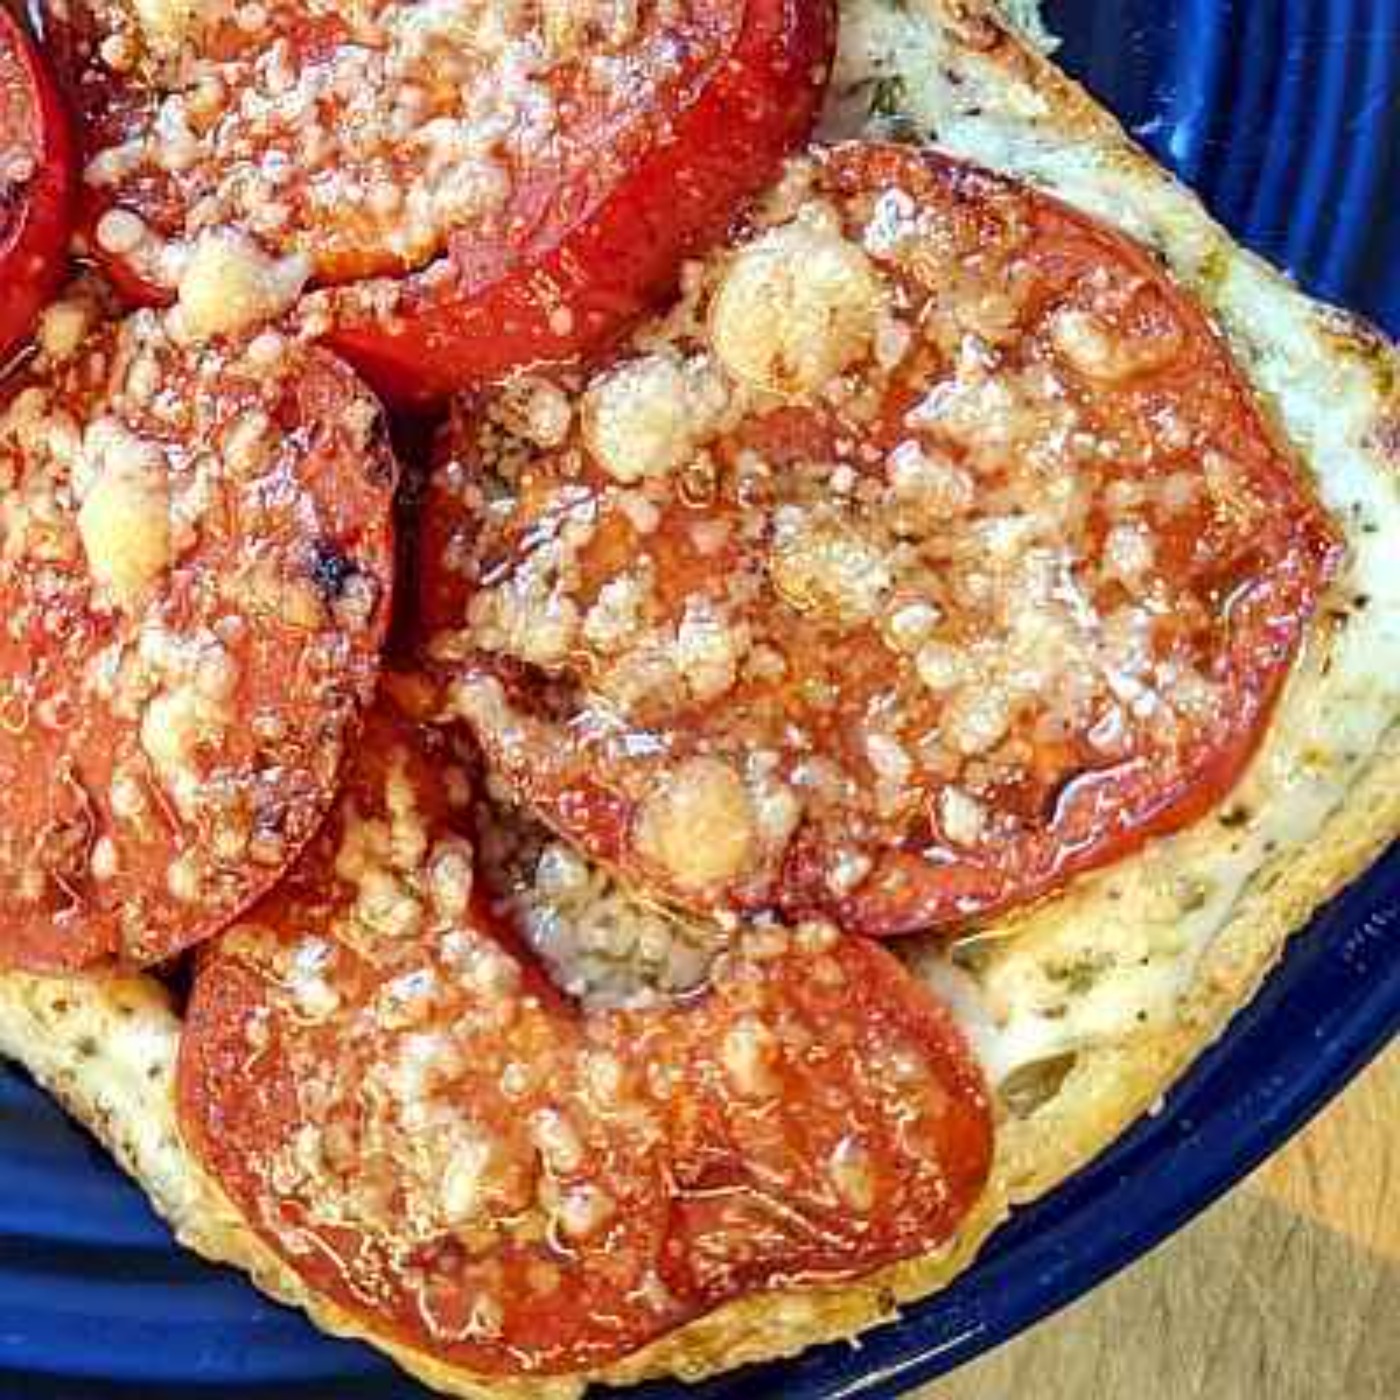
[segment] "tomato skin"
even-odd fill
[[[561,232],[549,214],[529,245],[488,258],[483,268],[479,250],[453,248],[456,284],[445,289],[418,275],[406,281],[404,306],[391,325],[342,325],[330,334],[328,342],[390,400],[399,403],[432,402],[468,385],[491,382],[523,366],[562,362],[603,348],[672,288],[681,262],[724,234],[738,205],[774,178],[784,157],[807,137],[815,120],[835,48],[835,12],[828,0],[751,0],[737,44],[716,72],[652,138],[639,162],[614,183],[605,170]]]
[[[0,305],[0,363],[16,350],[30,334],[40,312],[60,287],[67,269],[67,248],[75,217],[77,156],[68,110],[46,60],[17,17],[0,6],[0,89],[9,84],[23,89],[14,105],[30,108],[26,131],[12,131],[5,119],[24,119],[0,93],[0,146],[21,151],[28,147],[37,168],[33,177],[25,183],[13,208],[0,201],[0,288],[5,289]]]

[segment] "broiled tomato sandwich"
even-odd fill
[[[321,309],[330,342],[384,390],[405,401],[451,393],[532,361],[561,360],[608,340],[672,285],[680,260],[723,232],[742,202],[774,177],[781,159],[808,134],[821,99],[835,35],[832,0],[644,0],[640,3],[323,3],[276,2],[247,9],[82,0],[65,8],[72,84],[84,117],[91,248],[129,293],[159,301],[176,295],[233,241],[283,287],[287,305],[305,285],[338,289]]]
[[[704,1377],[861,1333],[958,1277],[1009,1211],[1050,1191],[1145,1114],[1254,993],[1296,929],[1400,835],[1400,354],[1244,253],[1165,175],[989,0],[437,0],[219,6],[167,0],[52,3],[43,46],[0,11],[0,342],[13,357],[0,389],[0,1045],[100,1135],[191,1249],[239,1268],[332,1334],[367,1339],[434,1388],[478,1400],[576,1400],[590,1385]]]

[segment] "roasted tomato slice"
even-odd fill
[[[65,357],[46,345],[0,415],[0,867],[0,963],[34,969],[74,969],[107,962],[152,963],[216,931],[279,878],[332,804],[343,752],[373,691],[391,601],[393,462],[384,442],[378,404],[343,362],[270,334],[193,349],[169,338],[161,313],[143,311],[122,324],[87,325],[92,307],[72,298],[50,312],[69,343]]]
[[[435,734],[420,734],[386,708],[372,718],[336,813],[283,887],[201,954],[182,1041],[177,1095],[185,1139],[246,1219],[307,1285],[382,1335],[483,1374],[574,1372],[615,1360],[723,1302],[761,1289],[846,1280],[944,1242],[980,1196],[990,1168],[992,1124],[982,1077],[949,1013],[886,951],[823,926],[750,928],[714,966],[707,990],[645,1009],[582,1012],[564,1000],[484,912],[475,886],[470,784]]]
[[[335,289],[314,312],[335,346],[385,392],[401,400],[441,395],[535,362],[564,359],[605,342],[673,285],[682,259],[725,231],[740,203],[764,185],[811,129],[835,44],[832,0],[573,0],[528,7],[492,2],[442,8],[391,0],[356,7],[286,0],[258,6],[256,25],[184,9],[179,33],[143,32],[116,0],[85,0],[67,26],[87,120],[96,251],[118,264],[122,285],[169,296],[190,245],[211,228],[230,225],[258,239],[269,253],[305,260],[314,283]],[[197,54],[197,77],[178,57]]]
[[[436,474],[423,614],[437,630],[428,650],[458,681],[457,700],[503,777],[559,831],[657,894],[699,907],[823,912],[854,931],[881,934],[955,925],[1037,896],[1200,815],[1231,788],[1254,749],[1339,549],[1332,527],[1204,314],[1142,248],[1049,197],[945,158],[896,147],[853,144],[801,164],[751,239],[712,259],[681,309],[638,335],[635,349],[587,380],[524,378],[457,426],[460,441]]]
[[[0,290],[0,366],[28,337],[41,310],[62,283],[72,227],[77,180],[76,157],[69,119],[50,71],[27,31],[10,10],[0,5]]]

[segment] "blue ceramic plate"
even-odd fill
[[[868,1339],[860,1351],[833,1347],[786,1366],[747,1372],[686,1392],[688,1399],[891,1397],[1005,1339],[1080,1294],[1158,1242],[1276,1148],[1400,1028],[1400,856],[1398,849],[1299,938],[1263,994],[1172,1097],[1166,1113],[1132,1131],[1100,1162],[1004,1230],[959,1284]],[[1352,305],[1400,334],[1400,54],[1399,0],[1053,0],[1049,18],[1067,41],[1062,58],[1248,242],[1327,298]],[[134,1187],[24,1079],[0,1073],[0,1393],[15,1400],[99,1400],[119,1396],[257,1395],[262,1400],[405,1400],[424,1394],[367,1349],[325,1339],[298,1316],[270,1305],[239,1279],[203,1266],[174,1247]],[[635,1400],[680,1400],[678,1387],[651,1387]]]

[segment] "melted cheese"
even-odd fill
[[[197,343],[219,335],[234,335],[273,320],[294,305],[311,273],[311,261],[298,253],[279,259],[269,258],[249,237],[226,229],[205,234],[197,243],[179,282],[178,316],[180,332]]]
[[[694,757],[681,764],[643,803],[638,821],[638,848],[683,889],[699,889],[736,878],[752,865],[757,851],[751,801],[738,774],[727,764],[714,758]]]
[[[120,607],[131,608],[141,603],[171,563],[170,495],[165,459],[159,448],[132,435],[117,419],[102,419],[92,425],[85,436],[84,454],[96,476],[77,515],[77,525],[93,579]]]
[[[714,297],[709,331],[717,356],[734,378],[764,390],[796,397],[809,397],[865,353],[874,338],[882,300],[882,283],[867,255],[836,228],[803,219],[773,230],[736,254]]]
[[[177,53],[183,44],[193,35],[200,6],[193,0],[135,0],[136,16],[146,41],[155,52],[165,55]]]
[[[631,484],[648,477],[667,474],[684,461],[693,449],[696,436],[694,417],[689,408],[682,369],[672,360],[658,355],[624,367],[602,379],[589,393],[584,404],[585,439],[603,467],[620,483]]]

